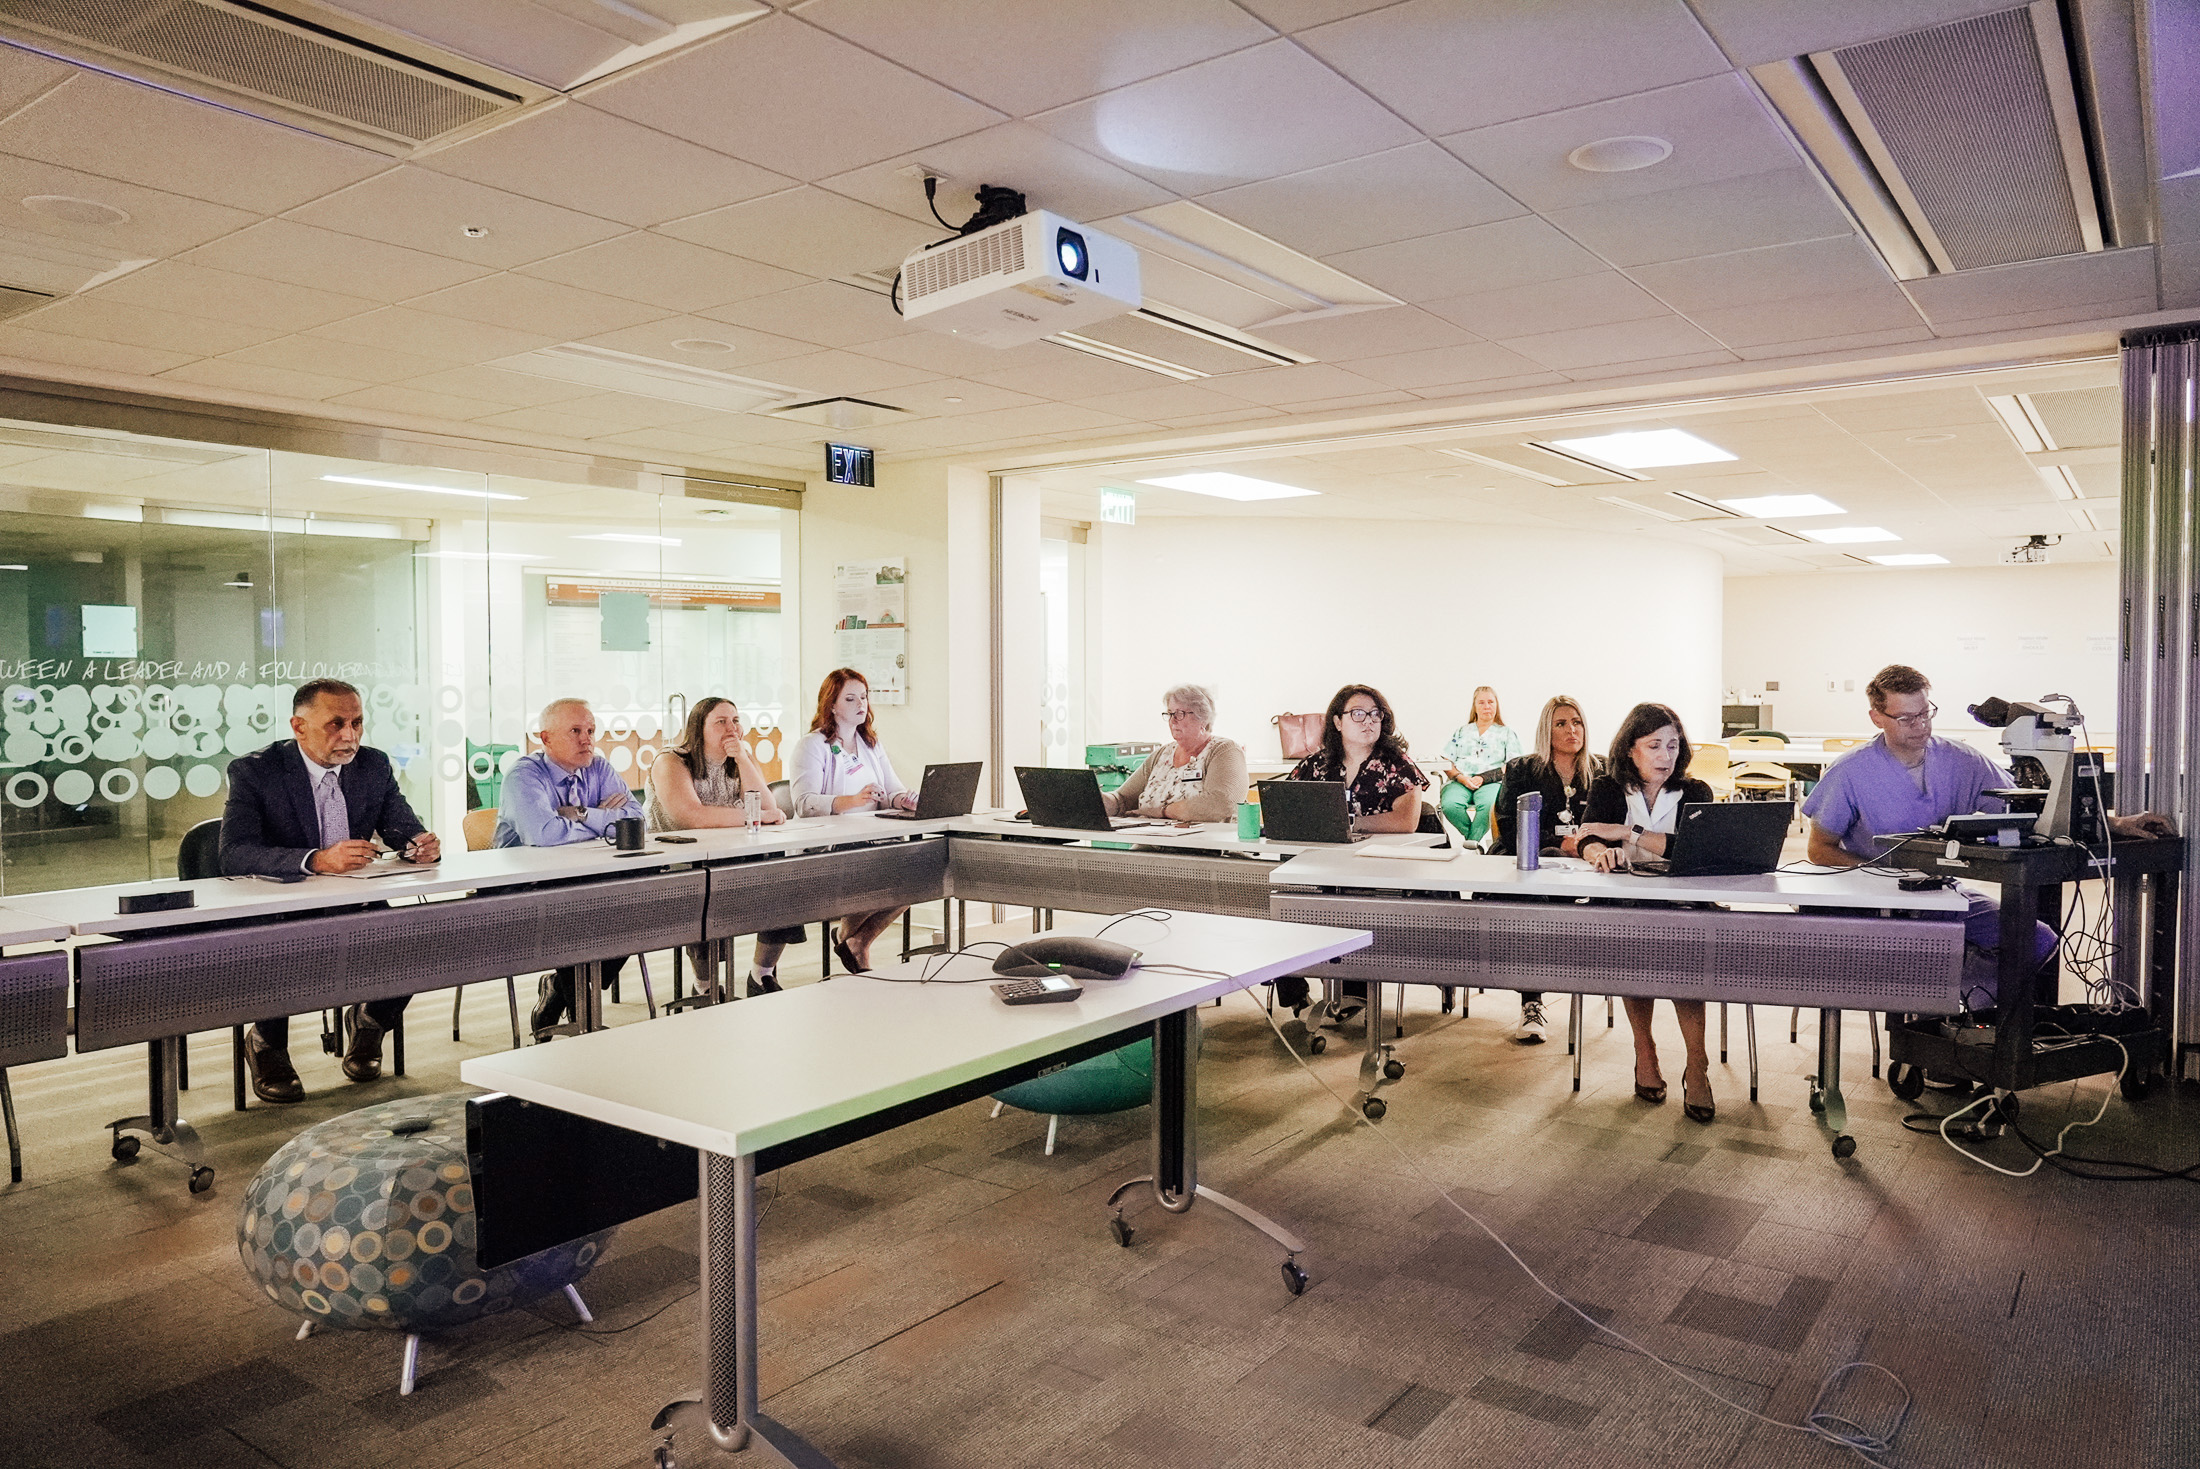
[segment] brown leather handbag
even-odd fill
[[[1272,717],[1271,723],[1277,727],[1283,759],[1297,761],[1314,753],[1321,747],[1325,715],[1318,713],[1286,713]]]

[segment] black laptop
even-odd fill
[[[1342,782],[1269,780],[1259,782],[1264,839],[1276,842],[1341,844],[1365,840],[1367,834],[1352,832],[1346,785]]]
[[[918,804],[913,811],[893,809],[874,813],[884,819],[929,820],[968,815],[973,807],[983,762],[927,764],[920,786]]]
[[[1666,858],[1661,862],[1636,862],[1631,870],[1648,875],[1691,877],[1759,875],[1777,869],[1795,809],[1793,802],[1735,801],[1716,803],[1686,803],[1680,807],[1675,830],[1668,841]]]
[[[1015,772],[1031,824],[1080,830],[1105,831],[1154,825],[1150,820],[1134,818],[1111,819],[1106,813],[1095,772],[1085,767],[1015,767]]]

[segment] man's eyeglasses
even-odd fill
[[[1928,709],[1922,714],[1906,715],[1893,715],[1881,711],[1882,718],[1908,729],[1919,729],[1931,726],[1938,712],[1937,705],[1928,704]]]
[[[1198,716],[1196,711],[1188,710],[1172,710],[1164,710],[1164,719],[1171,722],[1181,719],[1196,719]]]
[[[1374,709],[1368,709],[1360,708],[1343,710],[1343,717],[1350,719],[1362,724],[1380,723],[1382,719],[1381,711]]]

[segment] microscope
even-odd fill
[[[2097,844],[2105,835],[2100,758],[2097,753],[2078,754],[2074,742],[2081,719],[2073,702],[2063,697],[2061,711],[2045,703],[2013,702],[1990,697],[1967,710],[1983,726],[2002,729],[2001,742],[2009,760],[2015,787],[1984,792],[2005,801],[2011,809],[2007,815],[1980,814],[1950,818],[1946,826],[1951,836],[1965,834],[2006,845],[2017,845],[2027,836],[2046,841],[2068,838],[2083,844]]]

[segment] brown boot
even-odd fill
[[[302,1085],[286,1051],[267,1045],[256,1025],[246,1030],[244,1057],[256,1097],[269,1103],[288,1104],[300,1102],[305,1097]]]
[[[351,1038],[341,1064],[345,1075],[354,1083],[364,1083],[380,1079],[382,1068],[382,1049],[385,1029],[364,1013],[363,1007],[354,1005],[348,1012],[347,1019],[351,1029]]]

